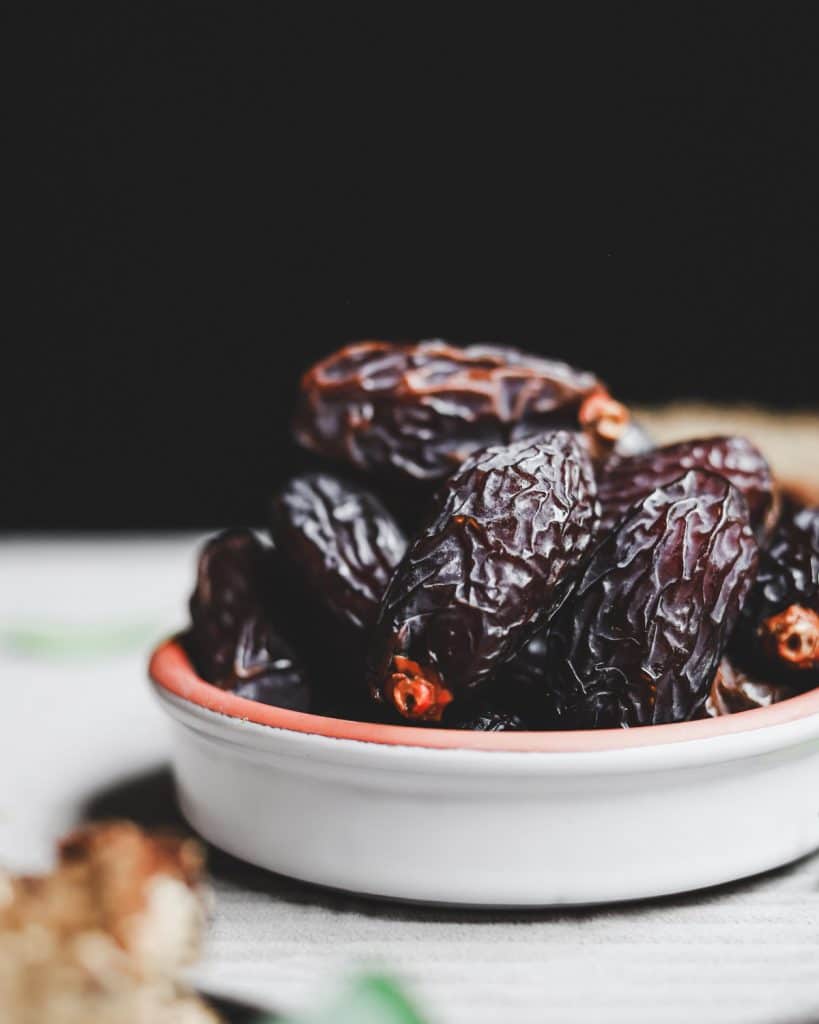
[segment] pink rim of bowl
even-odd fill
[[[202,680],[198,677],[181,645],[173,639],[160,644],[151,657],[148,673],[158,687],[199,707],[243,721],[305,734],[379,744],[427,748],[559,753],[622,749],[711,738],[785,724],[819,712],[819,688],[767,707],[709,719],[628,729],[610,729],[555,732],[484,732],[388,725],[341,719],[294,711],[239,697]]]

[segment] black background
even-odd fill
[[[7,528],[166,528],[260,521],[267,493],[298,461],[287,440],[287,422],[298,375],[312,360],[351,338],[429,336],[511,342],[597,370],[623,398],[654,402],[687,395],[801,408],[817,406],[816,96],[804,83],[814,58],[814,33],[797,8],[675,5],[676,14],[654,24],[647,13],[578,4],[572,24],[542,8],[533,22],[499,12],[444,21],[440,14],[309,8],[226,3],[106,6],[31,12],[7,34],[15,65],[10,96],[16,119],[5,151],[16,181],[6,192],[11,221],[5,356],[3,525]]]

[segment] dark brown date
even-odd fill
[[[656,487],[661,487],[682,476],[686,471],[699,469],[714,472],[724,477],[743,494],[748,504],[752,526],[760,537],[764,533],[773,505],[773,483],[769,465],[755,446],[742,437],[714,437],[705,439],[682,442],[627,457],[614,456],[606,464],[599,476],[598,483],[602,514],[600,528],[602,536],[614,527],[630,508]]]
[[[200,553],[196,588],[190,600],[191,628],[187,643],[197,669],[204,679],[220,687],[263,702],[307,711],[311,692],[305,672],[293,651],[280,635],[272,619],[274,601],[275,557],[272,549],[265,547],[250,530],[228,530],[210,539]]]
[[[695,717],[703,706],[719,660],[756,572],[758,549],[749,524],[748,506],[740,493],[721,476],[693,470],[675,482],[653,490],[594,551],[572,593],[552,621],[549,638],[549,682],[566,726],[578,728],[623,727],[682,721]]]
[[[393,571],[406,551],[406,540],[392,516],[372,493],[327,474],[315,473],[291,479],[271,503],[271,532],[277,548],[314,598],[342,622],[357,630],[372,628],[377,618],[380,602]]]
[[[349,345],[314,366],[304,375],[294,427],[295,438],[304,446],[323,455],[346,461],[361,469],[423,480],[436,480],[448,475],[466,458],[478,450],[565,425],[577,425],[580,406],[589,395],[606,392],[597,377],[563,363],[530,355],[509,347],[473,345],[462,348],[437,340],[408,344],[368,341]]]
[[[238,639],[245,622],[258,616],[261,609],[268,605],[272,597],[273,552],[263,545],[252,531],[244,529],[225,530],[207,541],[200,553],[197,571],[197,583],[189,603],[192,623],[191,642],[196,655],[197,668],[207,680],[214,682],[230,676]]]
[[[710,688],[704,709],[704,717],[715,717],[769,706],[795,695],[797,691],[790,687],[756,679],[736,666],[728,657],[723,657]]]
[[[384,597],[371,659],[371,688],[375,697],[391,703],[406,719],[439,721],[446,705],[458,697],[466,702],[499,665],[508,660],[550,616],[566,582],[589,547],[597,514],[594,477],[589,456],[571,432],[559,431],[545,437],[487,449],[467,460],[438,493],[434,514],[397,569]]]
[[[737,640],[742,656],[759,665],[767,674],[772,672],[805,687],[819,682],[819,507],[802,507],[786,502],[775,530],[767,547],[762,553],[757,577],[743,612],[743,621]]]
[[[292,648],[287,644],[269,621],[264,618],[251,618],[244,621],[239,634],[230,675],[220,681],[220,685],[242,697],[277,706],[300,711],[308,711],[310,707],[310,689],[307,683],[306,672]]]
[[[788,502],[783,509],[779,521],[762,557],[756,583],[750,599],[761,616],[773,614],[792,604],[799,604],[819,610],[819,507],[798,507]]]

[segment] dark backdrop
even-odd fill
[[[439,337],[507,341],[596,369],[624,398],[652,402],[688,396],[804,407],[817,405],[816,126],[801,74],[812,63],[813,32],[795,11],[683,6],[664,24],[647,23],[649,7],[627,25],[621,11],[578,5],[576,23],[506,21],[357,13],[306,7],[284,15],[277,5],[194,3],[32,11],[8,36],[17,61],[11,97],[19,122],[5,152],[20,181],[6,193],[13,220],[6,337],[3,522],[7,528],[164,528],[260,520],[267,492],[295,462],[286,427],[298,373],[317,357],[353,337]]]

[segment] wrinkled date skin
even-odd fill
[[[271,532],[276,545],[313,597],[343,623],[358,631],[373,628],[382,598],[392,573],[405,553],[406,539],[392,516],[372,493],[327,474],[315,473],[293,478],[273,500],[271,511]]]
[[[197,669],[206,680],[242,696],[298,710],[307,710],[310,699],[310,688],[304,671],[293,651],[280,635],[271,618],[274,576],[274,553],[263,545],[250,530],[227,530],[208,541],[200,554],[196,588],[190,600],[191,628],[187,642]]]
[[[758,550],[749,522],[747,505],[741,494],[720,476],[693,470],[677,481],[654,490],[622,522],[593,553],[571,595],[554,618],[549,637],[550,684],[555,691],[566,726],[578,728],[624,727],[682,721],[695,717],[702,708],[725,644],[756,573]]]
[[[437,340],[408,344],[368,341],[351,344],[315,365],[302,379],[299,407],[294,422],[295,438],[304,446],[327,457],[344,460],[363,470],[407,477],[418,481],[438,480],[450,474],[465,459],[478,450],[572,423],[576,426],[580,407],[586,397],[606,390],[594,375],[504,346],[472,345],[462,348]]]
[[[505,731],[520,731],[525,729],[525,723],[519,715],[511,712],[503,712],[489,708],[487,708],[472,717],[457,724],[456,728],[467,730],[488,732]]]
[[[769,706],[795,695],[797,691],[791,687],[758,680],[739,668],[727,657],[723,657],[710,688],[704,709],[704,717],[715,717]]]
[[[819,681],[819,507],[801,507],[787,501],[771,539],[761,556],[757,579],[744,609],[742,626],[737,642],[745,647],[744,654],[751,660],[796,684],[807,686]]]
[[[600,537],[610,531],[631,507],[657,487],[662,487],[683,475],[686,471],[700,469],[716,473],[724,477],[742,493],[748,504],[752,526],[760,537],[764,534],[774,505],[772,476],[769,465],[756,447],[743,437],[714,437],[705,439],[682,442],[627,457],[612,456],[598,476],[598,482],[601,510]]]
[[[455,698],[469,699],[498,666],[511,657],[550,616],[566,582],[590,546],[598,510],[592,466],[587,452],[570,432],[559,431],[545,437],[487,449],[467,461],[440,490],[435,513],[402,560],[385,594],[370,663],[372,695],[391,704],[409,720],[440,721],[444,708]]]
[[[196,587],[189,602],[192,624],[191,638],[197,659],[197,666],[207,680],[214,682],[226,678],[231,674],[238,639],[245,622],[259,616],[261,609],[268,605],[272,597],[273,553],[261,543],[252,531],[244,529],[225,530],[207,541],[199,555]]]

